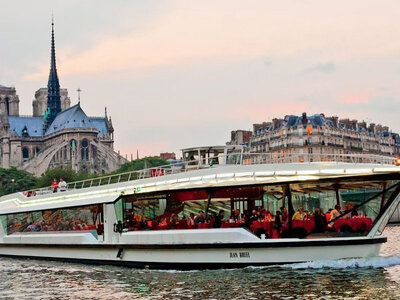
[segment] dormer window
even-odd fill
[[[22,131],[22,136],[25,137],[29,137],[29,135],[27,127],[25,126]]]

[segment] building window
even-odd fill
[[[87,139],[83,139],[81,142],[81,159],[84,160],[88,160],[89,158],[89,143]]]
[[[10,114],[9,99],[8,97],[5,98],[6,110],[6,114],[9,115]]]
[[[22,153],[23,159],[28,159],[29,157],[29,149],[25,147],[22,149]]]
[[[76,154],[76,149],[77,145],[76,144],[76,140],[74,139],[72,139],[70,143],[70,153],[71,157],[74,157]]]

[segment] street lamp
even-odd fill
[[[14,187],[15,179],[13,178],[11,179],[12,185],[12,193],[14,193]]]

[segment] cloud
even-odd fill
[[[342,97],[338,102],[341,104],[364,104],[369,102],[371,95],[372,97],[371,93],[363,92],[365,93],[348,94]]]
[[[330,74],[334,72],[335,70],[335,64],[331,62],[327,62],[325,63],[321,63],[306,69],[303,73],[321,73]]]
[[[281,1],[277,2],[265,1],[252,1],[253,5],[243,6],[242,2],[237,0],[223,1],[205,1],[192,2],[188,1],[173,1],[172,9],[156,14],[150,10],[151,26],[141,26],[116,34],[110,34],[109,30],[102,36],[88,44],[83,41],[85,48],[78,42],[76,46],[82,51],[74,51],[71,47],[68,52],[59,49],[64,75],[107,73],[113,71],[134,70],[138,72],[159,66],[181,64],[205,61],[230,61],[267,56],[273,58],[279,58],[303,55],[325,59],[346,60],[357,58],[368,57],[397,52],[400,47],[400,40],[392,37],[400,34],[400,27],[377,12],[384,9],[378,5],[365,6],[362,10],[356,5],[347,7],[343,11],[343,6],[312,1],[308,2]],[[24,78],[31,80],[47,77],[48,61],[47,58],[37,71],[26,73]],[[326,62],[310,68],[308,72],[332,73],[336,67],[332,62]],[[383,47],[370,47],[372,36],[376,45],[386,45]],[[125,10],[135,14],[134,8],[127,7]],[[341,14],[341,22],[337,22],[337,14]],[[130,14],[125,12],[123,18]]]
[[[400,39],[392,38],[400,35],[400,1],[386,0],[385,5],[373,0],[354,0],[351,4],[341,1],[251,0],[245,5],[240,0],[205,0],[199,1],[171,0],[162,5],[160,1],[88,0],[82,4],[78,1],[42,0],[41,5],[26,0],[25,10],[20,9],[21,4],[10,1],[5,6],[10,13],[1,18],[4,47],[0,47],[0,84],[15,85],[21,100],[21,114],[31,114],[34,91],[47,84],[49,65],[49,19],[51,8],[55,2],[57,60],[61,85],[69,89],[72,102],[76,103],[76,88],[82,87],[82,104],[89,115],[101,115],[107,105],[116,130],[115,149],[121,149],[125,153],[142,153],[151,154],[204,144],[222,144],[229,139],[230,130],[239,128],[248,129],[255,123],[289,114],[316,113],[371,120],[399,127],[398,116],[400,89],[397,77],[392,74],[400,69],[399,55]]]
[[[254,122],[258,122],[269,121],[271,118],[271,116],[280,118],[290,114],[300,114],[303,112],[311,111],[313,108],[311,103],[307,101],[275,101],[275,104],[268,104],[248,103],[239,106],[235,108],[232,112],[230,116],[232,119],[239,118],[248,118]]]

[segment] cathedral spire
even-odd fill
[[[61,112],[60,86],[58,77],[57,73],[56,62],[55,43],[54,30],[54,20],[52,17],[52,22],[51,45],[51,55],[50,70],[47,89],[48,89],[47,102],[47,111],[45,117],[46,129],[52,123],[58,113]]]

